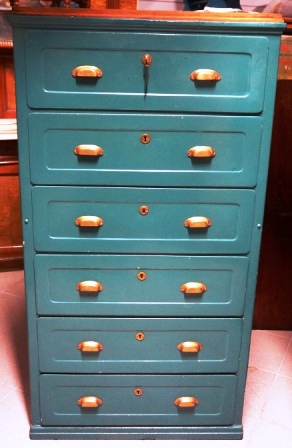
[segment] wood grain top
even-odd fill
[[[273,23],[278,23],[285,22],[281,14],[275,14],[249,13],[240,11],[228,12],[224,12],[220,13],[207,11],[171,11],[141,10],[125,10],[111,9],[97,10],[89,8],[40,8],[18,7],[14,7],[11,13],[19,15],[26,15],[74,17],[111,18],[132,19],[164,20],[177,21],[217,22],[221,22]]]

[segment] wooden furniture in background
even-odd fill
[[[22,251],[22,240],[19,189],[18,168],[18,161],[17,140],[8,136],[8,141],[0,133],[0,207],[1,211],[0,228],[0,271],[5,270],[20,269],[23,267]],[[4,46],[0,47],[0,125],[1,119],[16,118],[15,94],[12,43]]]

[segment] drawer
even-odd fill
[[[113,110],[146,110],[179,111],[257,113],[262,111],[267,67],[269,40],[263,36],[216,35],[188,34],[182,35],[162,33],[148,33],[100,31],[63,31],[45,30],[47,31],[29,30],[25,34],[25,47],[27,56],[26,77],[35,81],[27,84],[27,101],[30,108]],[[194,81],[190,79],[192,73],[204,69],[209,69],[220,75],[220,80]],[[76,68],[90,65],[100,70],[98,77],[72,76]],[[152,62],[148,69],[148,77],[142,61],[143,56],[150,53]],[[149,81],[146,87],[146,77]]]
[[[262,123],[261,117],[235,116],[164,115],[160,114],[145,115],[138,114],[32,113],[29,117],[29,133],[31,157],[31,176],[33,184],[64,185],[102,185],[106,186],[123,185],[159,186],[250,187],[256,185],[257,179]],[[204,152],[202,147],[208,147]],[[103,153],[99,155],[100,147]]]
[[[37,311],[38,315],[114,316],[241,316],[244,310],[248,263],[248,257],[208,257],[158,256],[72,255],[46,255],[38,254],[34,259]],[[187,290],[181,291],[182,285],[187,285]]]
[[[87,318],[57,318],[43,317],[38,320],[39,360],[41,372],[50,373],[188,373],[236,373],[238,369],[242,327],[242,320],[229,318],[222,319],[158,318],[149,319],[141,318],[113,318],[109,319]]]
[[[44,426],[48,425],[63,426],[71,425],[80,426],[120,425],[163,426],[231,425],[234,418],[236,375],[206,375],[202,376],[160,375],[154,376],[138,375],[59,375],[47,374],[40,376],[40,390],[41,422]],[[192,397],[199,403],[193,407],[180,407],[174,404],[180,397]],[[97,408],[85,407],[86,401],[84,397],[97,397],[103,402]]]
[[[37,251],[63,252],[114,253],[156,253],[215,254],[246,253],[250,250],[255,198],[255,192],[250,190],[220,190],[139,188],[49,187],[34,187],[32,192],[34,225],[34,244]],[[185,227],[194,225],[200,227]]]

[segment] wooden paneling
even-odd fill
[[[0,118],[13,118],[16,116],[15,97],[15,84],[14,77],[13,62],[12,49],[8,49],[4,48],[6,49],[1,49],[0,56]]]
[[[17,145],[17,141],[0,141],[0,208],[1,212],[0,227],[0,270],[21,269],[23,265],[22,256],[22,243],[21,220],[20,208],[19,189],[18,168]]]
[[[275,112],[268,184],[261,254],[254,317],[254,328],[263,329],[292,330],[291,290],[292,286],[292,153],[291,149],[292,137],[292,81],[278,81]]]

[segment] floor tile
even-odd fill
[[[257,330],[252,332],[252,341],[250,353],[249,364],[252,368],[253,367],[271,372],[276,373],[280,367],[282,360],[290,341],[289,339],[269,332],[262,332]]]
[[[292,430],[292,378],[289,378],[278,375],[275,380],[272,387],[269,398],[262,415],[262,418],[276,425],[287,428]],[[292,437],[291,439],[291,447],[292,445]]]
[[[14,294],[17,295],[24,296],[24,290],[23,271],[19,270],[21,271],[1,272],[0,273],[0,291],[9,291]]]
[[[283,359],[279,372],[279,374],[292,378],[292,340],[291,338],[290,342],[289,346],[288,346],[283,358]]]
[[[262,448],[260,447],[269,448],[291,448],[292,444],[292,430],[286,429],[261,419],[258,422],[256,427],[251,441],[248,448]]]
[[[1,382],[0,383],[0,403],[15,390],[15,388]]]
[[[262,333],[270,333],[279,336],[289,339],[292,338],[292,331],[288,331],[274,330],[261,330]]]
[[[258,369],[254,367],[249,366],[248,370],[247,381],[247,385],[245,395],[245,409],[248,409],[248,414],[256,418],[260,417],[265,407],[267,399],[271,390],[272,385],[276,375],[272,373]]]

